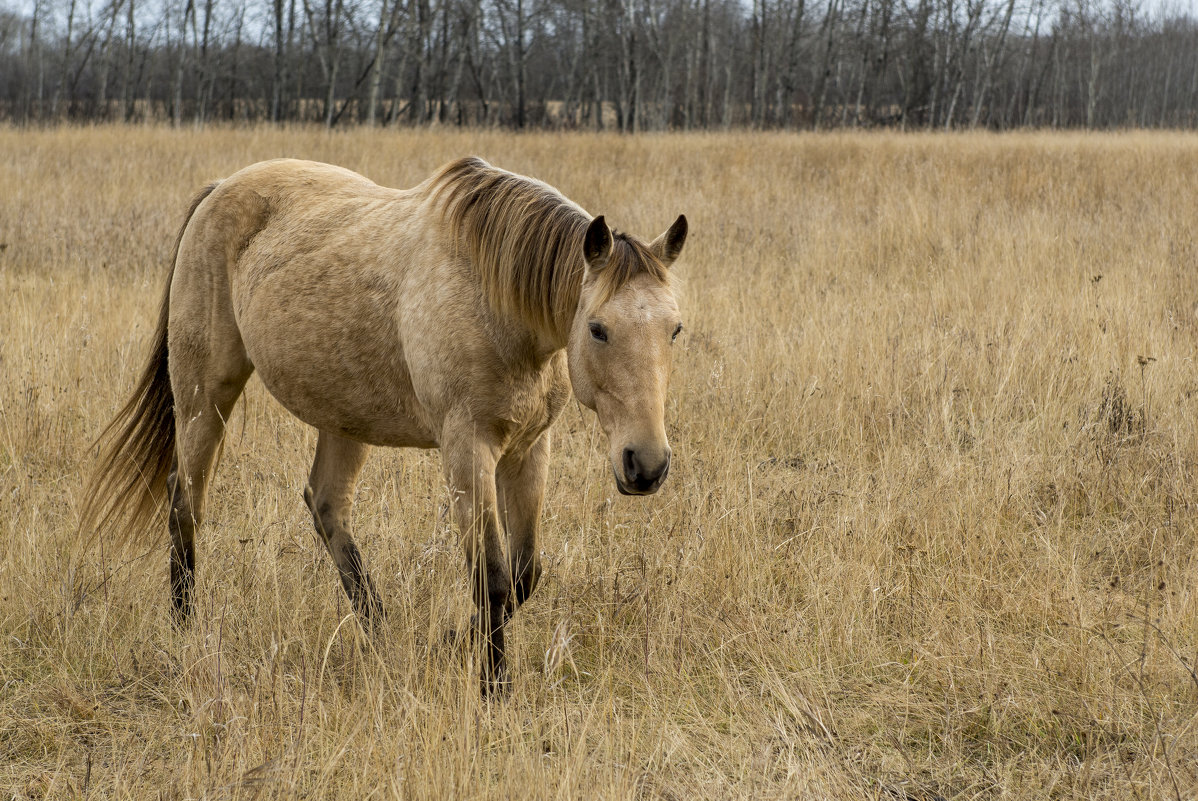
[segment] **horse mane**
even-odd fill
[[[577,306],[585,270],[582,242],[592,218],[578,205],[547,184],[494,167],[474,156],[447,163],[432,180],[432,192],[439,201],[454,240],[462,246],[478,275],[488,301],[493,309],[515,315],[536,329],[561,334],[568,332]],[[632,277],[646,272],[664,283],[669,281],[667,269],[642,241],[613,231],[613,249],[607,264],[598,274],[597,299],[603,303]]]

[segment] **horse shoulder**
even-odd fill
[[[475,418],[490,421],[501,449],[506,452],[527,450],[558,418],[570,396],[570,388],[564,352],[558,351],[533,369],[504,374],[476,387],[473,396]]]

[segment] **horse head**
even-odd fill
[[[654,494],[666,479],[670,465],[671,451],[665,429],[665,403],[672,362],[672,345],[683,327],[667,270],[679,255],[688,231],[684,215],[652,243],[645,243],[629,235],[613,233],[601,215],[589,224],[583,242],[585,273],[568,341],[569,374],[575,396],[585,406],[595,411],[608,440],[610,461],[620,493],[631,495]]]

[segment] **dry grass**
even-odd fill
[[[1174,134],[958,136],[568,136],[455,133],[90,129],[0,134],[0,632],[0,797],[27,798],[1113,798],[1193,798],[1198,786],[1198,365],[1198,139]],[[196,622],[181,634],[168,624],[164,541],[148,553],[85,553],[71,540],[89,443],[131,386],[151,329],[173,231],[194,188],[254,160],[287,154],[333,161],[399,187],[466,152],[545,179],[619,227],[650,235],[686,211],[693,231],[681,264],[685,320],[668,414],[676,461],[665,490],[649,500],[618,497],[605,469],[593,417],[571,407],[560,424],[544,524],[545,583],[511,626],[515,691],[504,703],[479,700],[473,666],[441,645],[441,632],[470,613],[436,453],[376,451],[359,490],[355,524],[392,615],[380,640],[359,633],[300,498],[315,437],[253,382],[233,419],[200,548]]]

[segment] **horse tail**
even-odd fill
[[[200,191],[193,200],[176,238],[170,261],[170,268],[149,355],[133,393],[91,446],[102,448],[101,457],[84,493],[79,531],[88,540],[100,535],[115,534],[117,542],[129,541],[135,532],[144,535],[150,523],[165,505],[168,478],[174,463],[176,441],[174,403],[168,367],[168,330],[171,287],[182,238],[198,206],[219,184],[213,183]]]

